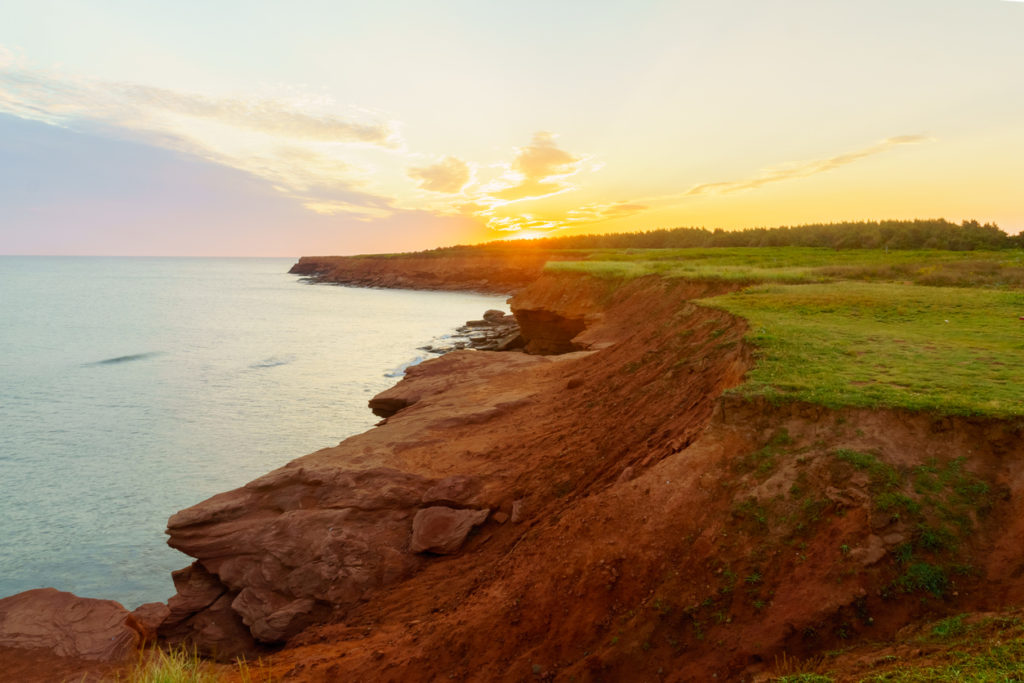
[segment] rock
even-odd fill
[[[152,602],[143,604],[131,612],[130,616],[134,621],[134,625],[141,635],[144,642],[151,642],[156,641],[158,630],[170,614],[170,609],[166,604],[158,602]]]
[[[519,523],[522,519],[522,509],[523,499],[518,499],[513,501],[510,518],[511,523]]]
[[[853,488],[845,490],[841,490],[832,486],[828,486],[825,490],[825,494],[828,499],[842,506],[849,507],[855,507],[861,505],[866,502],[868,498],[867,494],[860,490]]]
[[[289,635],[299,631],[314,620],[316,611],[325,612],[326,610],[317,610],[317,603],[310,598],[290,599],[274,591],[246,588],[241,591],[231,603],[231,608],[240,615],[254,637],[265,642],[278,642],[283,640]]]
[[[876,535],[872,535],[868,537],[866,546],[853,549],[850,553],[850,557],[865,566],[869,566],[878,562],[885,556],[886,552],[882,538]]]
[[[511,317],[502,311],[494,309],[489,309],[483,313],[482,318],[486,321],[493,324],[506,321]]]
[[[226,592],[226,588],[218,579],[203,568],[197,561],[187,568],[172,572],[172,578],[177,593],[168,600],[168,612],[161,624],[172,627],[182,622],[194,614],[201,611],[211,605]]]
[[[221,661],[231,661],[239,657],[251,657],[260,655],[263,650],[253,637],[240,616],[231,607],[234,595],[224,594],[209,606],[172,628],[168,628],[165,621],[158,634],[172,645],[185,644],[196,649],[199,653]]]
[[[628,466],[624,468],[617,479],[617,483],[621,483],[630,481],[634,476],[634,469],[632,466]]]
[[[410,548],[412,552],[428,552],[438,554],[454,554],[459,550],[473,527],[483,523],[489,515],[489,509],[477,510],[458,510],[442,506],[436,506],[419,510],[413,520]]]
[[[62,657],[76,657],[98,661],[118,661],[126,658],[138,648],[142,639],[127,611],[121,604],[114,601],[83,598],[51,588],[43,588],[26,591],[0,600],[0,646],[22,649],[44,649]]]
[[[457,475],[434,479],[382,467],[360,470],[289,465],[269,473],[236,490],[223,493],[172,516],[168,523],[169,545],[198,559],[192,566],[173,574],[177,594],[168,601],[169,612],[158,632],[172,641],[193,643],[203,652],[216,652],[219,657],[254,651],[258,644],[284,641],[313,622],[363,601],[373,590],[404,580],[423,564],[425,558],[409,551],[410,527],[421,508],[442,503],[456,508],[468,505],[482,486],[475,478]],[[456,511],[468,517],[459,545],[471,527],[487,518],[487,510]]]
[[[403,399],[377,395],[368,401],[368,405],[374,415],[384,418],[390,417],[396,413],[410,405],[409,401]]]
[[[498,511],[493,516],[494,521],[500,524],[505,524],[509,520],[509,516],[506,512]]]
[[[526,344],[525,340],[518,330],[495,341],[493,350],[500,351],[506,351],[523,348]]]

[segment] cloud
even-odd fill
[[[361,122],[330,114],[315,115],[296,110],[286,102],[270,99],[214,98],[136,84],[114,84],[112,90],[127,102],[192,117],[212,120],[273,135],[330,142],[357,142],[388,147],[397,144],[396,131],[386,122]]]
[[[393,124],[385,121],[363,121],[331,114],[302,111],[296,103],[270,98],[217,98],[144,85],[62,77],[41,71],[14,67],[13,60],[0,61],[0,109],[12,114],[53,123],[68,123],[85,118],[133,128],[156,127],[162,117],[170,115],[205,120],[275,136],[331,142],[360,143],[390,147],[399,144]]]
[[[557,211],[550,204],[534,203],[578,190],[580,174],[600,168],[589,156],[562,149],[554,132],[536,131],[527,144],[513,149],[509,159],[489,164],[473,163],[453,155],[427,156],[406,151],[394,120],[350,107],[340,108],[330,98],[295,95],[287,97],[213,96],[138,83],[103,81],[32,68],[18,55],[0,47],[0,112],[81,132],[154,146],[241,171],[269,182],[274,189],[311,212],[327,215],[344,215],[360,221],[379,220],[404,211],[425,211],[436,216],[469,219],[498,231],[548,231],[630,215],[645,209],[637,202],[610,202],[575,206],[563,200]],[[410,164],[410,159],[432,158],[428,163]]]
[[[492,184],[484,188],[479,201],[495,206],[512,202],[546,197],[576,189],[567,179],[580,171],[586,158],[574,155],[558,147],[554,133],[546,131],[535,132],[530,144],[517,149],[514,159],[508,166],[504,175]]]
[[[561,176],[570,175],[576,172],[577,166],[581,159],[557,147],[553,133],[546,131],[536,132],[530,145],[520,148],[512,164],[512,168],[528,179],[540,179]]]
[[[574,188],[555,174],[562,172],[577,173],[582,159],[553,147],[553,138],[548,134],[538,133],[530,146],[520,149],[512,166],[525,176],[515,185],[490,193],[478,201],[488,208],[477,211],[477,215],[487,218],[487,226],[496,231],[542,233],[636,215],[655,205],[677,205],[697,196],[731,193],[756,189],[768,184],[799,179],[834,170],[900,146],[929,142],[932,138],[922,135],[904,135],[891,137],[862,149],[822,159],[793,163],[767,169],[750,178],[722,182],[700,183],[682,192],[666,195],[582,206],[547,215],[526,212],[512,215],[498,215],[497,209],[502,204],[492,200],[520,196],[533,196],[563,192]]]
[[[468,183],[470,179],[470,166],[464,161],[454,156],[447,156],[437,163],[432,165],[421,167],[413,167],[408,170],[408,176],[418,181],[420,188],[434,192],[452,194],[459,193]]]
[[[823,159],[786,165],[776,168],[766,169],[756,176],[741,180],[698,184],[677,196],[686,197],[707,194],[723,194],[759,188],[767,184],[807,177],[837,169],[865,158],[879,154],[901,145],[916,144],[931,141],[929,137],[921,135],[903,135],[889,138],[861,150]]]
[[[396,200],[381,190],[372,189],[375,169],[366,165],[367,154],[395,155],[401,144],[395,122],[361,113],[338,114],[334,102],[324,98],[213,97],[140,84],[108,82],[31,69],[7,51],[0,52],[0,111],[26,119],[166,148],[246,172],[271,182],[278,191],[319,213],[329,206],[331,213],[349,212],[356,217],[388,213]],[[353,161],[362,154],[360,164]]]
[[[395,121],[350,107],[340,108],[331,99],[300,94],[287,97],[218,96],[175,90],[150,84],[102,81],[30,67],[21,56],[0,47],[0,112],[81,132],[151,145],[252,174],[312,213],[347,216],[360,220],[377,220],[402,211],[425,211],[437,216],[468,218],[502,232],[524,229],[547,230],[603,220],[643,209],[634,203],[619,202],[563,208],[553,213],[548,205],[530,204],[577,190],[575,179],[584,170],[597,170],[588,156],[562,149],[554,132],[538,131],[506,161],[482,165],[452,155],[434,156],[429,163],[408,163],[426,157],[406,150]]]
[[[566,210],[550,217],[545,218],[529,213],[524,213],[511,216],[492,217],[488,220],[487,227],[500,232],[518,232],[545,233],[568,228],[595,224],[608,220],[627,217],[645,211],[648,207],[642,204],[626,202],[613,202],[602,204],[592,204]]]

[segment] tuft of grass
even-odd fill
[[[803,673],[791,674],[772,679],[774,683],[834,683],[834,679],[829,676],[816,673],[807,672]]]
[[[944,639],[962,635],[966,632],[966,627],[963,622],[963,615],[957,615],[945,619],[935,624],[932,628],[930,632],[933,637]]]
[[[897,585],[906,592],[925,591],[938,598],[944,597],[950,581],[943,567],[926,562],[914,562],[907,567],[905,573],[897,579]]]
[[[157,649],[141,653],[139,661],[125,679],[118,678],[118,683],[216,683],[221,679],[198,655],[195,650],[182,647],[169,650]]]
[[[118,675],[114,683],[218,683],[224,679],[223,668],[206,661],[198,655],[195,649],[182,646],[176,648],[166,649],[157,648],[141,651],[133,669],[124,676]],[[264,669],[263,663],[259,660],[253,664],[240,657],[235,664],[237,677],[231,677],[241,683],[269,683],[273,680]]]

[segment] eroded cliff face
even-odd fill
[[[510,293],[527,285],[539,277],[550,255],[543,252],[475,254],[469,256],[447,255],[414,255],[342,257],[338,256],[302,257],[289,272],[310,277],[319,282],[323,282],[371,287],[474,291],[503,294]]]
[[[711,287],[672,286],[658,279],[623,287],[613,294],[608,284],[577,276],[549,276],[541,279],[516,298],[515,314],[546,312],[552,319],[581,321],[586,332],[568,337],[564,324],[526,326],[527,349],[538,353],[587,349],[558,355],[511,353],[455,352],[413,368],[397,386],[374,399],[398,411],[376,429],[300,459],[237,490],[221,494],[173,516],[168,524],[169,544],[198,560],[175,579],[179,589],[160,634],[172,641],[187,640],[211,655],[231,657],[283,642],[311,624],[343,617],[348,611],[458,551],[536,514],[567,493],[613,482],[625,466],[651,462],[694,437],[710,415],[715,397],[726,386],[738,382],[748,362],[739,338],[743,327],[730,317],[685,303],[689,297],[710,293]],[[666,375],[650,384],[651,389],[677,379],[686,382],[691,391],[659,395],[646,390],[640,405],[631,386],[650,383],[644,374],[622,376],[622,366],[651,356],[639,348],[663,348]],[[612,427],[606,404],[627,398],[637,419]],[[733,345],[708,353],[709,330],[728,329]],[[660,453],[652,453],[643,443],[658,431],[670,439]],[[667,425],[671,411],[685,411]],[[568,348],[551,348],[556,337]]]
[[[411,369],[399,384],[375,398],[392,414],[380,426],[177,514],[169,522],[170,543],[197,559],[174,577],[177,591],[160,631],[169,642],[187,642],[220,657],[269,652],[267,673],[286,680],[330,681],[523,680],[743,680],[764,672],[777,654],[800,658],[865,639],[883,639],[922,616],[999,608],[1024,601],[1024,557],[1017,542],[1024,528],[1024,430],[1020,424],[872,410],[831,411],[817,406],[746,401],[722,392],[739,383],[752,362],[743,321],[690,303],[729,287],[649,278],[624,284],[549,273],[522,291],[511,301],[531,353],[454,352]]]

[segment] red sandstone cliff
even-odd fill
[[[380,426],[172,516],[169,542],[198,559],[176,577],[178,593],[160,630],[169,641],[188,641],[213,654],[269,653],[269,672],[286,680],[702,680],[738,680],[762,670],[779,652],[801,657],[863,638],[883,639],[920,616],[1000,607],[1024,601],[1024,561],[1015,541],[1024,529],[1024,446],[1020,425],[893,412],[750,403],[722,395],[752,363],[741,320],[689,303],[727,287],[648,278],[621,285],[573,275],[545,275],[512,299],[530,351],[559,354],[456,352],[413,368],[402,382],[378,397],[401,409]],[[872,477],[834,456],[839,449],[869,453],[898,473],[931,466],[985,490],[984,500],[965,511],[947,501],[966,531],[960,559],[971,570],[954,576],[941,599],[920,590],[898,591],[900,549],[921,533],[919,526],[879,503]]]
[[[520,289],[538,278],[550,256],[545,252],[527,251],[523,252],[475,253],[468,255],[430,253],[344,257],[336,256],[302,257],[289,272],[310,277],[321,282],[371,287],[474,291],[504,294]]]

